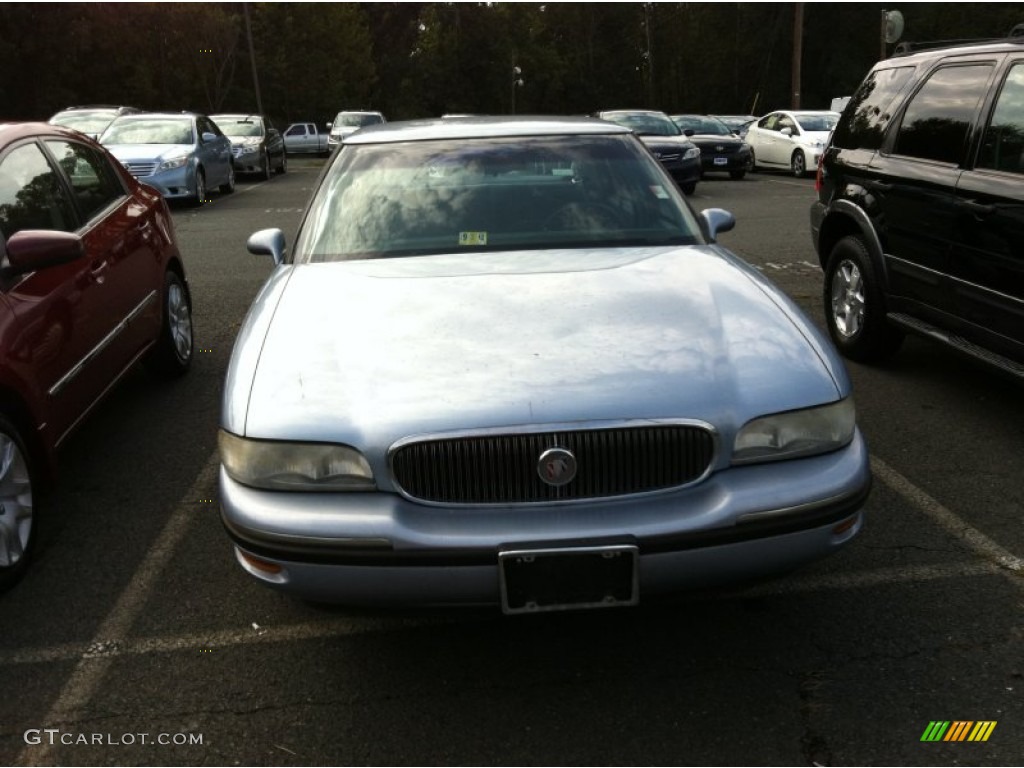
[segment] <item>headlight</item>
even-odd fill
[[[732,464],[745,464],[810,456],[839,449],[852,440],[855,428],[855,408],[852,397],[829,405],[760,417],[749,422],[741,428],[735,440]]]
[[[685,151],[682,159],[687,160],[697,158],[701,155],[701,151],[698,147],[694,147]]]
[[[245,144],[247,145],[241,145],[238,149],[240,154],[250,154],[259,152],[259,146],[257,145]]]
[[[228,475],[241,484],[263,489],[294,491],[373,491],[375,487],[372,471],[365,457],[356,450],[345,445],[254,440],[243,438],[222,430],[218,434],[221,461]]]
[[[160,171],[169,170],[185,166],[188,162],[188,157],[187,155],[181,156],[169,158],[162,161],[158,169]]]

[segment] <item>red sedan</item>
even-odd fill
[[[11,585],[28,565],[38,511],[33,507],[34,489],[52,475],[56,448],[113,386],[139,359],[167,375],[180,375],[189,369],[193,353],[191,297],[169,210],[159,192],[136,181],[102,146],[77,131],[41,124],[0,124],[0,589]]]

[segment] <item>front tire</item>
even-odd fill
[[[220,185],[219,189],[222,194],[229,194],[235,192],[236,182],[236,178],[233,164],[230,164],[228,168],[228,176],[226,181]]]
[[[791,171],[796,178],[801,178],[806,175],[807,169],[806,162],[806,158],[803,152],[798,150],[793,153],[791,160]]]
[[[207,195],[205,175],[203,170],[200,168],[196,170],[195,179],[195,192],[192,201],[193,205],[197,207],[204,205],[207,201]]]
[[[287,171],[287,153],[282,151],[280,161],[280,163],[276,169],[276,173],[279,175],[284,175]]]
[[[841,353],[849,359],[865,363],[879,362],[893,355],[903,343],[903,333],[889,324],[885,317],[885,309],[880,283],[866,245],[859,236],[847,236],[836,243],[831,252],[826,266],[823,293],[825,316],[830,336]]]
[[[0,414],[0,592],[12,587],[23,575],[29,564],[36,539],[37,523],[33,501],[34,478],[29,454],[19,430],[6,416]]]
[[[693,182],[681,185],[681,191],[687,196],[692,196],[695,192],[697,186],[696,182]]]
[[[193,332],[190,297],[181,277],[172,270],[168,270],[165,275],[163,298],[162,324],[159,337],[146,360],[147,365],[157,373],[169,377],[177,377],[189,371],[193,356]]]
[[[750,157],[748,167],[749,173],[756,173],[758,169],[757,167],[755,153],[752,147],[750,150]]]

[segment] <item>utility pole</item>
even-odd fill
[[[801,71],[803,24],[803,2],[794,3],[792,70],[792,84],[791,109],[801,109]]]
[[[257,114],[263,114],[263,110],[260,85],[259,85],[252,33],[249,9],[246,1],[243,6],[248,43],[249,55],[251,66],[257,105]]]

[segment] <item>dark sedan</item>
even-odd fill
[[[280,175],[287,171],[287,158],[284,140],[280,132],[267,116],[251,114],[218,114],[209,116],[231,141],[233,162],[236,173],[257,174],[264,179],[270,179],[272,169]]]
[[[741,139],[722,121],[714,117],[703,115],[673,115],[672,120],[694,144],[700,148],[701,168],[702,174],[710,172],[728,172],[731,178],[738,180],[743,179],[750,167],[751,157],[749,145]]]
[[[657,158],[686,195],[693,195],[701,175],[700,149],[684,135],[672,120],[663,112],[647,110],[613,110],[599,112],[595,116],[631,129]]]
[[[109,152],[81,132],[41,123],[0,125],[0,589],[11,585],[27,568],[39,514],[39,486],[51,473],[56,448],[138,359],[167,375],[185,373],[193,356],[191,300],[169,208],[156,189],[137,181]]]

